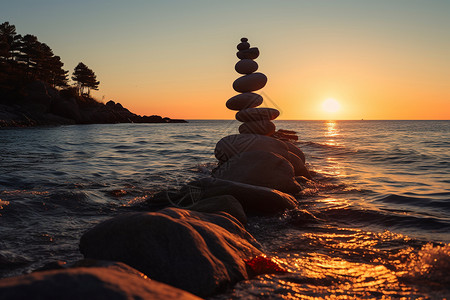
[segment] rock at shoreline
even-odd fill
[[[249,214],[258,215],[271,215],[286,209],[291,209],[295,207],[297,202],[293,196],[274,189],[227,180],[209,177],[210,178],[205,178],[189,183],[188,186],[195,187],[201,190],[201,194],[203,198],[214,197],[220,195],[231,195],[240,202],[245,212]],[[183,195],[189,191],[189,188],[184,188],[180,191]]]
[[[86,258],[121,261],[133,267],[142,272],[150,278],[182,289],[200,296],[206,296],[211,295],[222,290],[231,284],[248,277],[244,260],[262,253],[256,248],[258,244],[250,234],[232,217],[227,214],[208,214],[173,208],[168,208],[154,213],[133,213],[116,217],[99,224],[82,236],[80,242],[80,250]]]
[[[116,263],[107,267],[76,267],[72,268],[37,272],[21,276],[3,279],[0,280],[0,299],[5,300],[40,299],[66,299],[70,300],[89,299],[177,299],[195,300],[199,298],[187,292],[165,284],[146,278],[143,274],[132,268],[122,263]]]
[[[291,163],[282,156],[272,152],[262,151],[250,151],[243,152],[234,156],[214,170],[213,176],[220,179],[235,181],[253,185],[267,187],[287,193],[295,194],[301,191],[301,187],[294,178],[294,169]]]
[[[0,89],[0,127],[8,127],[46,125],[87,124],[141,123],[174,123],[187,122],[184,120],[173,120],[169,118],[163,118],[159,116],[140,116],[131,112],[120,104],[113,101],[109,101],[105,104],[99,102],[91,98],[77,95],[75,92],[69,89],[59,91],[40,81],[35,81],[16,89]]]
[[[191,210],[199,212],[212,213],[220,213],[222,212],[227,213],[234,217],[244,226],[247,222],[247,217],[241,204],[236,198],[231,195],[225,194],[215,195],[211,197],[201,199],[188,208]]]
[[[274,189],[237,182],[228,180],[224,180],[212,177],[209,177],[193,181],[182,187],[179,191],[175,192],[162,191],[156,194],[146,202],[151,209],[157,207],[161,209],[173,205],[173,202],[188,198],[200,202],[204,199],[213,198],[219,196],[226,196],[230,195],[239,201],[246,214],[257,215],[272,215],[286,209],[291,209],[296,206],[297,201],[293,196]],[[192,202],[188,203],[180,202],[180,205],[185,205],[185,209],[193,209]],[[228,209],[225,211],[231,214]],[[233,214],[237,219],[238,217]]]
[[[301,160],[302,159],[292,152],[288,151],[288,161],[290,162],[294,169],[294,172],[295,176],[302,176],[306,178],[311,179],[311,175],[310,174],[305,166],[304,162]]]
[[[302,150],[292,143],[288,141],[283,141],[287,146],[289,151],[293,153],[299,157],[303,162],[303,163],[307,162],[305,160],[305,156]]]

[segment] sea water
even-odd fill
[[[277,128],[297,131],[299,138],[297,145],[305,152],[307,165],[314,175],[314,181],[304,185],[304,189],[298,196],[298,208],[269,217],[250,217],[247,229],[262,245],[266,253],[290,272],[283,274],[262,275],[240,283],[211,299],[335,299],[424,298],[441,299],[450,297],[450,121],[276,121]],[[179,187],[193,179],[209,176],[216,163],[213,153],[216,142],[224,136],[237,133],[238,121],[193,121],[186,124],[137,124],[91,125],[0,129],[0,278],[29,272],[49,262],[59,260],[71,262],[82,258],[77,246],[81,235],[101,221],[121,213],[143,210],[145,201],[159,191]]]

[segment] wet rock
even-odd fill
[[[297,202],[293,196],[274,189],[258,186],[246,184],[238,182],[209,177],[192,182],[187,185],[190,187],[183,188],[181,192],[183,195],[193,188],[201,191],[201,197],[206,198],[222,195],[231,195],[240,202],[245,212],[251,214],[261,215],[273,214],[286,209],[291,209],[295,207]]]
[[[26,275],[10,278],[0,280],[0,296],[2,300],[41,299],[67,299],[71,300],[88,299],[184,299],[200,299],[192,294],[156,281],[147,279],[143,274],[132,268],[122,263],[116,263],[108,267],[81,267],[37,272]]]
[[[302,150],[292,143],[288,141],[283,141],[287,146],[289,151],[293,153],[299,157],[303,162],[303,163],[307,162],[305,160],[305,156]]]
[[[259,95],[255,93],[242,93],[244,94],[239,94],[229,99],[226,103],[226,107],[232,110],[243,110],[241,109],[256,107],[262,104],[263,100],[262,96]]]
[[[240,153],[249,151],[262,150],[279,154],[286,158],[288,155],[288,146],[284,142],[274,138],[266,136],[255,134],[236,134],[227,136],[221,139],[216,145],[214,153],[216,158],[221,162],[225,162],[229,159],[235,155]]]
[[[236,113],[236,116],[235,116],[237,120],[243,122],[247,122],[263,120],[273,120],[277,118],[280,114],[280,113],[277,109],[271,108],[248,108],[240,111]]]
[[[238,61],[235,66],[236,73],[237,72],[241,74],[250,74],[258,70],[258,64],[254,60],[248,59],[244,59],[239,61]]]
[[[189,209],[195,211],[209,213],[217,213],[224,212],[229,214],[236,218],[241,224],[245,225],[247,222],[247,217],[241,204],[236,198],[231,195],[225,194],[217,195],[208,198],[204,198],[199,201],[195,202]]]
[[[150,213],[133,213],[119,216],[101,223],[84,234],[80,241],[80,250],[86,258],[121,261],[137,269],[152,279],[174,286],[201,296],[207,296],[215,293],[240,280],[248,279],[244,259],[261,253],[257,248],[258,244],[253,238],[235,219],[227,214],[213,214],[203,213],[174,208],[167,208],[161,211]]]
[[[264,135],[268,136],[273,134],[274,133],[276,128],[274,123],[270,121],[266,120],[260,120],[262,121],[258,121],[246,122],[239,126],[239,132],[242,134],[255,134]]]
[[[308,171],[300,157],[299,157],[295,154],[289,151],[288,154],[288,160],[294,168],[294,172],[295,176],[303,176],[309,179],[311,179],[311,176]]]
[[[273,134],[273,137],[281,140],[286,141],[294,142],[298,140],[298,137],[295,131],[280,129]]]
[[[238,51],[236,54],[239,59],[256,59],[259,55],[259,50],[257,47],[253,47],[248,49]]]
[[[291,163],[281,155],[265,151],[250,151],[248,152],[243,152],[234,156],[214,170],[213,176],[220,179],[229,180],[253,185],[267,187],[287,193],[295,194],[301,190],[301,186],[295,181],[294,174],[294,169]]]
[[[233,89],[238,92],[243,93],[255,91],[261,89],[265,86],[267,82],[267,77],[263,74],[258,72],[246,75],[240,77],[233,82]]]

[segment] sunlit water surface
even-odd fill
[[[308,167],[315,172],[315,182],[307,185],[297,197],[300,204],[296,209],[271,217],[251,217],[247,228],[262,244],[265,251],[289,271],[285,274],[263,275],[241,282],[213,299],[336,299],[425,298],[438,299],[450,297],[450,159],[450,121],[278,121],[276,127],[298,131],[298,146],[305,152]],[[77,248],[80,235],[95,224],[116,214],[144,209],[142,204],[156,192],[181,185],[193,179],[209,175],[216,163],[213,153],[215,143],[223,136],[235,133],[238,126],[236,121],[192,121],[187,124],[136,124],[96,125],[9,129],[0,129],[0,277],[7,277],[30,271],[54,260],[72,261],[82,258]]]

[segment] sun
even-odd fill
[[[322,108],[325,112],[332,113],[339,111],[340,107],[340,105],[338,101],[332,98],[327,98],[322,104]]]

